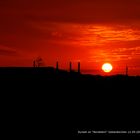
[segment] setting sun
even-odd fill
[[[109,63],[104,63],[102,66],[102,70],[107,73],[111,72],[113,68],[111,64]]]

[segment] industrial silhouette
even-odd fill
[[[126,128],[128,125],[128,120],[124,120],[129,118],[129,125],[137,124],[139,120],[139,108],[138,93],[139,89],[140,77],[136,76],[128,76],[128,66],[126,66],[126,74],[122,75],[107,76],[91,75],[81,74],[80,69],[80,62],[78,62],[78,67],[76,71],[73,71],[72,62],[68,63],[69,68],[68,71],[61,70],[59,66],[59,62],[57,60],[55,68],[51,67],[42,67],[42,59],[38,58],[35,60],[33,60],[33,67],[18,67],[0,68],[0,74],[1,88],[3,88],[4,86],[4,90],[1,89],[1,95],[5,95],[7,103],[4,102],[3,106],[7,104],[7,109],[4,110],[8,113],[6,122],[9,120],[14,123],[13,126],[15,126],[16,121],[19,129],[19,122],[25,124],[26,128],[30,123],[35,130],[38,126],[39,130],[41,128],[35,123],[38,119],[39,124],[43,124],[47,121],[46,127],[51,128],[53,127],[57,132],[58,134],[63,132],[67,126],[70,130],[73,125],[72,131],[77,129],[82,130],[87,127],[90,130],[95,130],[99,128],[105,128],[116,129],[121,127]],[[23,117],[23,119],[20,119],[19,114],[20,110]],[[13,119],[9,119],[9,115],[12,114],[11,117],[16,114]],[[48,125],[48,121],[45,120],[52,120],[50,126]],[[11,92],[5,92],[8,88]],[[10,114],[8,111],[11,106],[11,110]],[[33,112],[31,117],[28,115]],[[134,113],[133,117],[129,115]],[[61,125],[64,129],[59,128]],[[131,103],[133,99],[134,103]],[[16,106],[12,106],[13,104]],[[13,112],[15,109],[15,113]],[[31,119],[35,118],[35,120]],[[73,120],[69,121],[66,120]],[[118,120],[120,121],[113,121]]]
[[[80,62],[78,62],[78,73],[80,73]]]
[[[37,57],[34,61],[33,59],[33,67],[46,67],[44,62],[42,58],[41,57]],[[80,74],[81,74],[81,64],[82,63],[78,62],[78,66],[76,71],[74,70],[72,66],[72,62],[70,60],[69,65],[69,70],[67,70],[71,73],[72,72],[76,72]],[[129,69],[128,65],[126,65],[125,70],[125,75],[128,76],[129,74]],[[60,70],[59,66],[59,62],[57,60],[55,69],[58,71]]]
[[[72,72],[72,62],[70,62],[69,67],[69,71]]]
[[[42,58],[41,57],[37,57],[34,61],[33,59],[33,65],[34,69],[36,67],[45,67],[45,64]],[[69,72],[74,72],[74,70],[72,70],[72,63],[70,60],[69,67]],[[78,62],[78,66],[77,71],[80,75],[81,71],[80,69],[81,65],[80,62]],[[59,63],[57,60],[56,65],[56,69],[58,72],[59,68]]]
[[[56,70],[59,70],[59,62],[57,60],[56,65]]]
[[[127,64],[126,66],[126,76],[128,76],[128,69],[129,71]]]

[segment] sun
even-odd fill
[[[111,64],[109,63],[104,63],[102,66],[102,70],[107,73],[111,72],[113,68]]]

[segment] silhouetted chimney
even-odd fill
[[[80,62],[78,62],[78,73],[80,73]]]
[[[59,70],[59,64],[57,60],[56,65],[56,70]]]
[[[128,66],[126,66],[126,76],[128,76]]]
[[[70,73],[72,70],[72,62],[70,62]]]

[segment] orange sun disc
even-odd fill
[[[111,72],[113,68],[111,64],[109,63],[104,63],[102,66],[102,70],[107,73]]]

